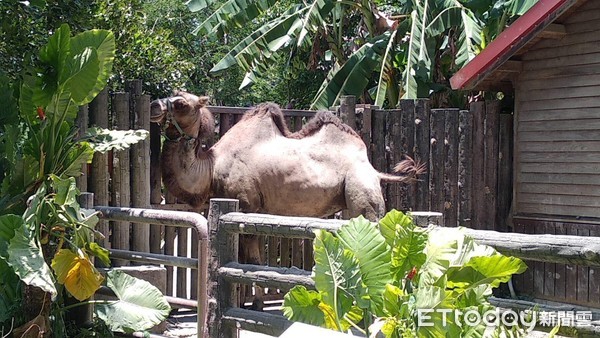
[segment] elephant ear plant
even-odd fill
[[[526,331],[522,325],[500,325],[489,327],[483,320],[475,323],[465,315],[484,316],[495,309],[487,300],[493,289],[508,281],[513,274],[523,273],[527,266],[518,258],[505,256],[488,246],[477,244],[459,228],[437,228],[425,229],[415,226],[410,217],[393,209],[378,223],[373,223],[362,217],[352,219],[334,234],[321,230],[315,231],[314,249],[315,263],[313,274],[316,290],[309,290],[302,286],[296,286],[285,295],[283,308],[285,316],[289,319],[345,332],[352,328],[368,336],[380,333],[387,337],[492,337],[508,333],[514,336],[524,335]]]
[[[77,199],[79,192],[75,185],[75,177],[79,175],[83,165],[90,162],[95,151],[120,150],[147,137],[147,132],[142,130],[122,132],[93,128],[88,135],[79,135],[74,122],[79,106],[89,103],[105,86],[111,71],[115,52],[115,40],[112,32],[104,30],[91,30],[72,36],[68,25],[63,25],[53,33],[48,42],[40,51],[36,67],[31,66],[19,87],[0,80],[0,175],[0,319],[2,338],[12,330],[15,337],[34,330],[42,336],[66,336],[63,314],[67,307],[63,302],[68,296],[80,301],[88,299],[101,285],[105,278],[93,265],[91,256],[109,266],[109,252],[96,243],[96,238],[103,236],[93,228],[98,220],[93,211],[80,208]],[[170,308],[158,290],[146,282],[125,276],[116,270],[106,274],[107,284],[119,298],[115,301],[96,301],[97,318],[110,321],[110,330],[128,332],[147,329],[161,321],[169,314]]]

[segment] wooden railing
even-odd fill
[[[301,285],[314,290],[314,283],[310,276],[310,272],[295,268],[262,266],[237,263],[238,239],[239,234],[250,234],[310,240],[314,238],[314,230],[321,229],[334,232],[346,221],[296,217],[289,217],[261,214],[247,214],[238,212],[238,201],[229,199],[213,199],[210,203],[208,222],[209,226],[210,261],[209,268],[209,296],[208,337],[236,337],[238,328],[277,336],[291,326],[291,322],[279,315],[239,308],[238,289],[237,284],[255,284],[260,286],[288,290],[297,285]],[[489,245],[504,254],[539,262],[555,262],[577,264],[585,266],[600,266],[600,237],[590,237],[542,235],[507,233],[485,230],[465,229],[466,234],[474,238],[478,243]],[[530,302],[496,299],[492,301],[499,306],[514,306],[519,309],[528,305],[531,309],[535,304]],[[596,332],[597,326],[577,328],[581,332]]]

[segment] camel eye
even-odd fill
[[[173,104],[174,108],[178,110],[179,110],[183,109],[187,107],[187,103],[183,100],[176,100]]]

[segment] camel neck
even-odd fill
[[[194,207],[198,207],[204,203],[208,197],[211,189],[214,163],[212,149],[203,150],[200,144],[182,140],[178,142],[165,142],[163,149],[161,162],[163,166],[162,170],[163,182],[168,190],[181,201],[189,204]]]

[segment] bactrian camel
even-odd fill
[[[161,157],[163,181],[167,189],[179,199],[195,207],[201,206],[211,197],[237,198],[240,202],[240,209],[245,212],[255,212],[293,216],[326,217],[344,209],[348,210],[350,216],[363,215],[372,221],[384,216],[385,206],[381,188],[381,182],[411,183],[424,169],[409,158],[395,166],[396,175],[382,173],[373,168],[368,159],[366,146],[358,134],[329,112],[319,112],[296,134],[289,131],[279,107],[272,103],[261,104],[251,109],[210,148],[203,147],[203,142],[214,135],[214,117],[206,107],[209,98],[178,91],[174,96],[151,102],[151,120],[164,126],[165,139]],[[253,240],[240,241],[240,258],[252,263],[260,263],[258,241]]]

